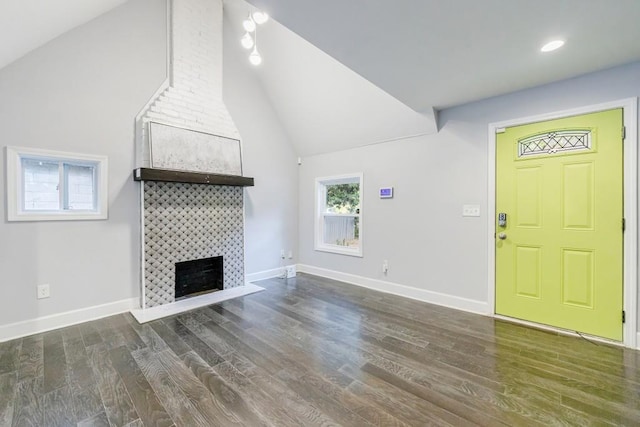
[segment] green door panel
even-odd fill
[[[496,223],[496,233],[507,235],[504,240],[496,238],[496,313],[507,316],[622,341],[623,271],[623,178],[622,109],[607,111],[512,127],[497,136],[496,161],[496,212],[508,214],[506,228]]]

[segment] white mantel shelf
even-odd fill
[[[131,310],[131,313],[136,319],[141,324],[162,318],[218,303],[235,298],[247,295],[265,290],[266,289],[248,282],[246,285],[222,290],[198,296],[188,298],[172,303],[145,309],[140,308]]]

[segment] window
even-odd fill
[[[107,219],[107,158],[103,156],[85,155],[19,147],[6,147],[8,221],[22,221]]]
[[[315,248],[317,250],[355,256],[362,256],[362,219],[361,215],[362,199],[362,174],[352,174],[348,175],[316,179],[317,209]]]

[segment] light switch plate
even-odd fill
[[[463,205],[463,214],[462,212],[463,217],[479,217],[480,215],[480,205]]]

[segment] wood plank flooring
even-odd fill
[[[308,275],[300,275],[294,280],[273,279],[260,282],[266,291],[142,325],[125,314],[0,344],[0,426],[390,426],[417,426],[640,425],[640,352],[604,345],[414,301]]]

